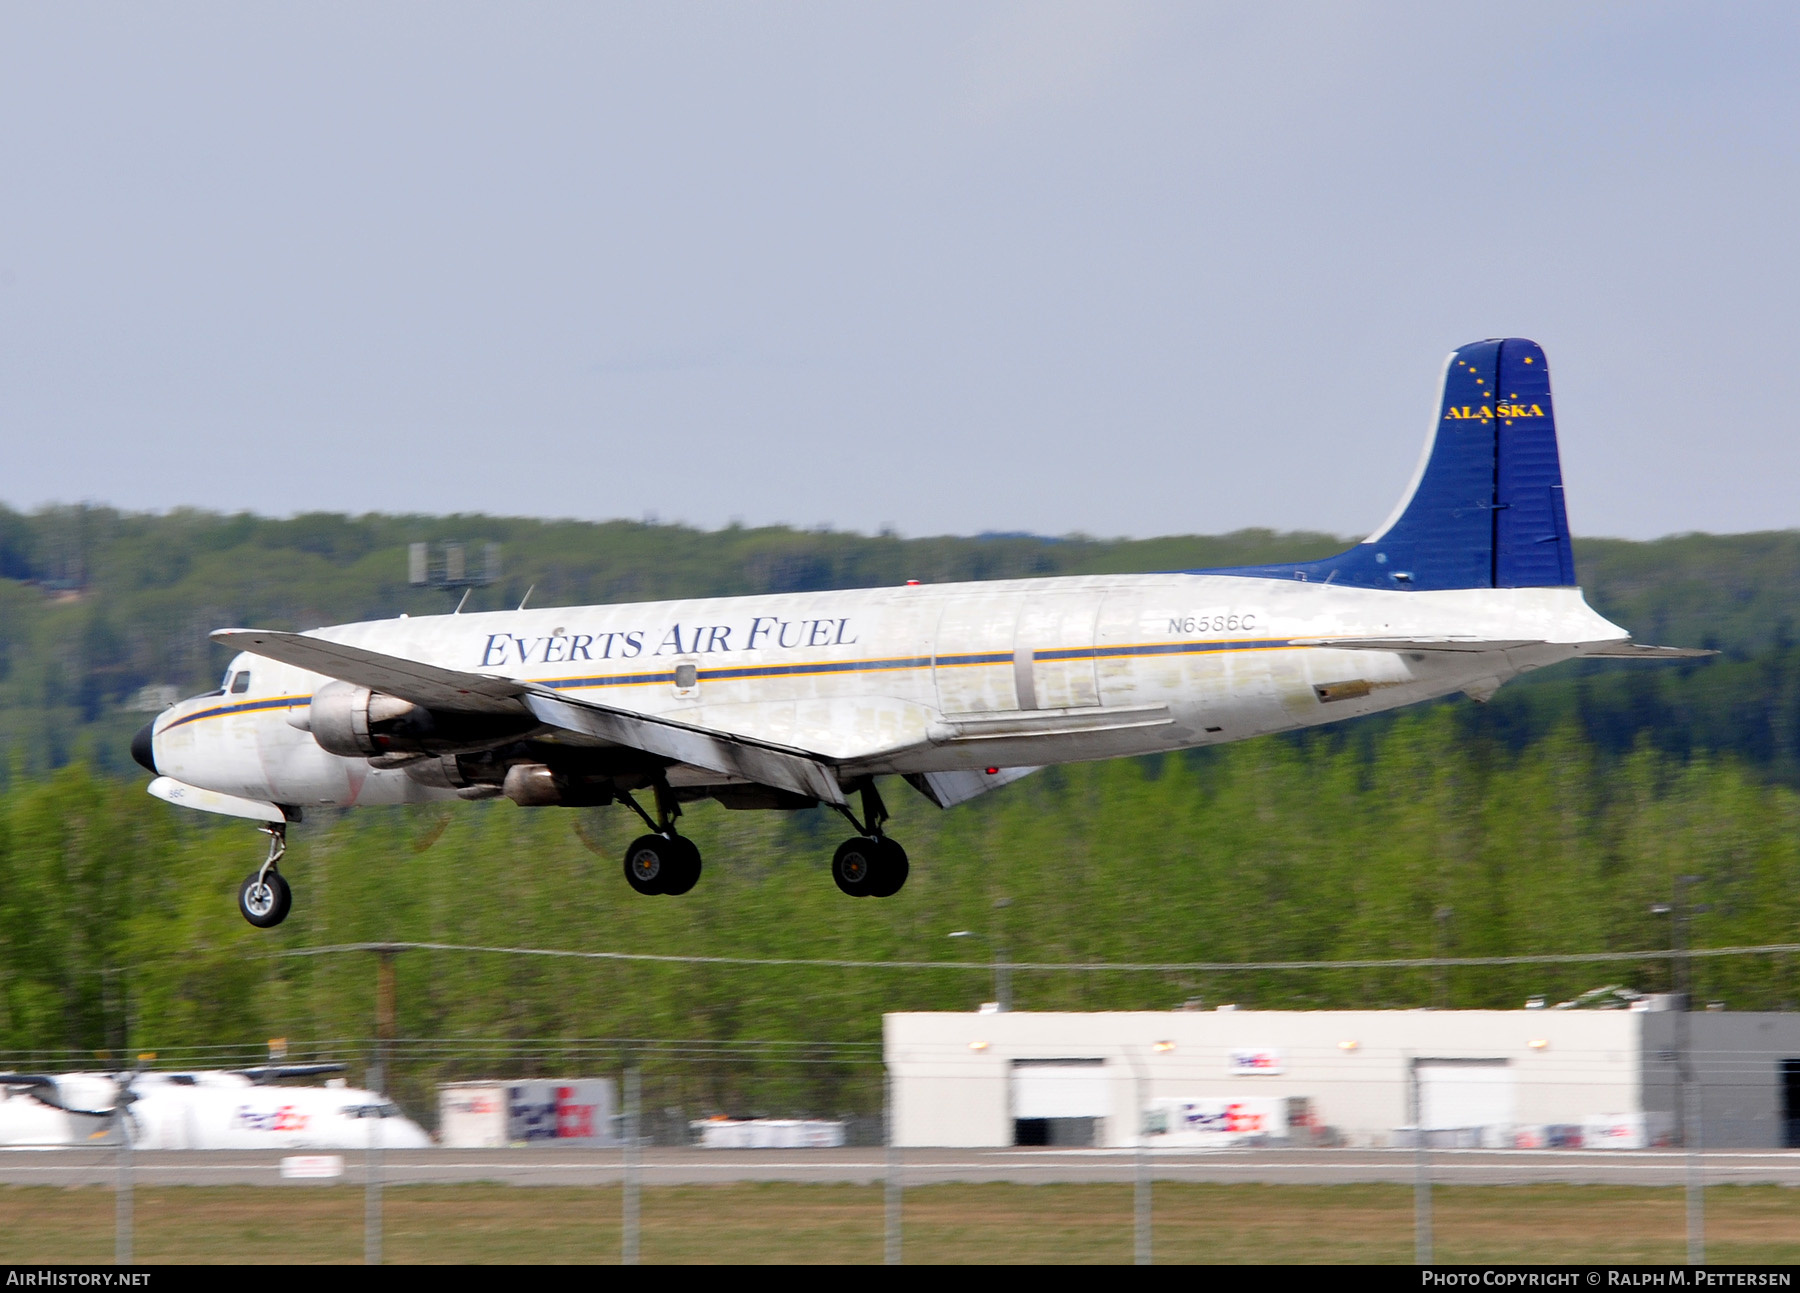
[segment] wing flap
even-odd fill
[[[832,770],[805,751],[793,750],[668,720],[602,706],[533,687],[523,697],[525,705],[543,723],[685,763],[835,804],[847,802]]]
[[[991,773],[973,770],[905,774],[905,780],[941,809],[947,809],[1022,778],[1038,770],[1035,766],[1001,768]]]
[[[1166,705],[1090,707],[1039,711],[1009,711],[947,715],[940,723],[946,737],[956,743],[1036,736],[1053,736],[1108,732],[1142,727],[1171,725],[1175,719]]]
[[[392,695],[426,707],[483,713],[519,714],[526,685],[511,679],[449,669],[309,635],[268,630],[224,629],[211,633],[212,639],[226,646]]]

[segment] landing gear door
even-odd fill
[[[1016,692],[1021,709],[1066,709],[1100,704],[1094,652],[1096,627],[1104,591],[1049,592],[1029,597],[1019,612],[1014,638]]]

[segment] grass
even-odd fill
[[[1160,1185],[1155,1186],[1154,1243],[1158,1262],[1411,1262],[1413,1193],[1405,1186]],[[1684,1201],[1680,1189],[1547,1185],[1438,1187],[1434,1197],[1435,1256],[1441,1262],[1680,1262],[1685,1258]],[[644,1189],[641,1254],[645,1262],[880,1262],[883,1252],[883,1195],[879,1186],[737,1184]],[[618,1187],[392,1186],[383,1193],[384,1256],[396,1263],[611,1263],[619,1260],[621,1195]],[[913,1263],[1123,1263],[1133,1256],[1132,1192],[1128,1185],[925,1185],[906,1192],[904,1254]],[[281,1188],[143,1187],[134,1192],[136,1257],[145,1262],[342,1263],[363,1259],[364,1194],[356,1187],[295,1185]],[[114,1195],[98,1188],[10,1187],[0,1190],[0,1263],[107,1262],[113,1254]],[[1800,1191],[1771,1186],[1722,1186],[1707,1191],[1708,1258],[1719,1263],[1800,1262]]]

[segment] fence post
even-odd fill
[[[1682,1065],[1682,1108],[1686,1187],[1688,1259],[1689,1265],[1703,1265],[1705,1261],[1704,1189],[1704,1167],[1702,1159],[1702,1126],[1699,1084],[1690,1077],[1691,1053],[1686,1047],[1684,1038]]]
[[[382,1265],[382,1227],[381,1130],[385,1113],[383,1105],[379,1103],[364,1106],[361,1112],[367,1124],[365,1175],[365,1265]]]
[[[116,1189],[115,1244],[115,1264],[123,1266],[132,1265],[133,1258],[132,1145],[128,1111],[121,1107],[116,1115],[120,1138],[117,1158],[118,1178]]]
[[[1421,1083],[1417,1058],[1409,1055],[1407,1061],[1409,1072],[1410,1100],[1415,1146],[1415,1265],[1433,1265],[1432,1197],[1425,1129],[1423,1125]]]
[[[1141,1074],[1134,1076],[1136,1115],[1134,1128],[1135,1156],[1134,1206],[1135,1240],[1134,1264],[1146,1266],[1153,1263],[1152,1240],[1152,1182],[1150,1176],[1144,1122],[1146,1107],[1144,1098],[1143,1079]]]
[[[638,1162],[640,1127],[641,1072],[635,1063],[625,1071],[625,1132],[621,1261],[625,1265],[637,1265],[639,1260],[640,1201],[639,1197]]]
[[[884,1188],[884,1260],[886,1265],[898,1265],[902,1263],[903,1186],[895,1120],[893,1074],[884,1067],[884,1094],[883,1131],[886,1153],[886,1164]]]

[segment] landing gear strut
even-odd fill
[[[286,849],[286,823],[273,823],[259,828],[271,837],[268,856],[260,868],[245,879],[240,888],[238,899],[240,912],[249,923],[259,928],[271,928],[282,923],[291,908],[292,890],[276,868]]]
[[[659,782],[655,785],[656,818],[652,818],[627,791],[619,791],[619,797],[650,827],[651,833],[635,839],[627,849],[624,860],[625,879],[636,892],[647,895],[661,894],[680,895],[690,891],[698,881],[702,868],[701,853],[691,840],[676,833],[673,821],[681,814],[679,804],[665,783]]]
[[[863,820],[859,821],[846,805],[835,806],[858,832],[857,836],[840,845],[833,857],[831,875],[841,891],[853,897],[891,897],[903,887],[910,870],[906,853],[898,843],[885,835],[884,825],[889,815],[872,779],[861,787]]]

